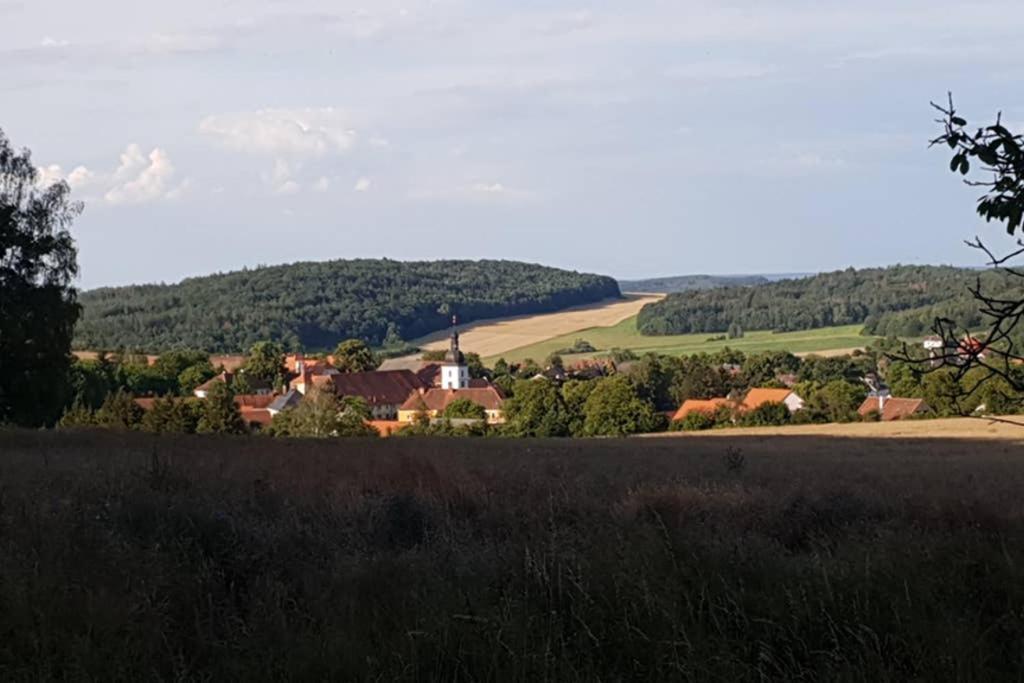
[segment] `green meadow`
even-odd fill
[[[500,355],[510,362],[519,362],[529,357],[540,362],[552,353],[571,347],[577,338],[585,340],[599,350],[594,353],[566,355],[567,360],[582,359],[603,354],[614,348],[629,349],[638,354],[650,352],[672,355],[685,355],[717,351],[727,346],[750,353],[772,350],[783,350],[795,353],[812,353],[864,347],[875,338],[861,334],[862,325],[840,326],[785,333],[774,333],[770,331],[749,331],[740,339],[711,341],[720,335],[707,333],[663,336],[644,336],[637,331],[636,317],[632,317],[614,326],[589,328],[510,351]],[[489,364],[497,360],[496,356],[484,360]]]

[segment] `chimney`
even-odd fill
[[[879,415],[883,413],[887,397],[885,393],[880,392],[878,396],[878,409]]]

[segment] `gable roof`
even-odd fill
[[[418,391],[411,393],[399,409],[407,411],[436,411],[441,412],[452,402],[459,399],[467,399],[481,406],[486,410],[500,410],[504,403],[505,398],[501,391],[492,384],[485,387],[473,387],[462,389],[449,389],[431,388],[422,392]]]
[[[271,394],[238,394],[234,396],[234,402],[241,408],[247,408],[262,409],[266,408],[275,400],[275,396]]]
[[[706,400],[690,399],[685,401],[672,417],[673,421],[683,419],[692,412],[702,412],[710,415],[715,413],[720,407],[732,405],[734,403],[727,398],[713,398]]]
[[[785,388],[781,389],[769,388],[751,388],[742,402],[742,407],[746,410],[753,410],[767,403],[783,403],[788,397],[794,393],[791,389]]]
[[[397,370],[395,371],[375,371],[324,376],[326,382],[333,386],[335,393],[340,396],[358,396],[363,398],[371,405],[400,405],[414,392],[427,386],[416,374],[408,370]]]
[[[216,383],[225,383],[230,384],[234,378],[234,373],[228,371],[224,371],[207,381],[201,384],[195,388],[194,392],[209,392]]]
[[[297,406],[301,401],[303,397],[297,390],[292,389],[282,395],[274,397],[273,401],[267,406],[268,410],[275,412],[279,412]]]
[[[904,398],[886,398],[879,418],[883,421],[895,421],[931,411],[924,399]],[[873,412],[878,412],[879,397],[867,397],[858,410],[860,416],[866,416]]]

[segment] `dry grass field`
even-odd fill
[[[720,435],[679,439],[581,440],[447,440],[279,441],[262,438],[156,437],[136,433],[0,431],[0,681],[84,680],[605,681],[893,681],[1018,680],[1024,643],[1024,447],[1011,440]]]
[[[596,327],[611,327],[637,314],[644,305],[659,300],[663,295],[630,295],[617,299],[567,309],[554,313],[514,317],[491,321],[482,321],[468,325],[460,331],[462,348],[466,351],[475,352],[486,358],[496,356],[512,350],[585,329]],[[447,348],[447,330],[414,342],[426,349],[434,350]]]
[[[1004,417],[979,417],[839,424],[823,424],[727,429],[699,433],[700,437],[724,438],[761,437],[790,437],[807,436],[864,439],[961,439],[982,441],[992,439],[1024,443],[1024,416],[1008,416]],[[695,433],[673,432],[647,436],[644,438],[694,438]]]

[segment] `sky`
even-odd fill
[[[134,0],[0,0],[0,127],[15,145],[31,149],[43,183],[65,178],[86,209],[75,225],[82,288],[143,282],[172,282],[188,276],[295,261],[372,257],[400,259],[508,258],[628,278],[694,273],[808,272],[899,263],[981,264],[963,240],[978,234],[998,245],[1008,239],[974,215],[976,191],[948,173],[948,154],[927,144],[939,131],[928,103],[952,93],[969,121],[989,124],[1001,110],[1005,121],[1024,127],[1024,50],[1018,49],[1024,6],[1019,0],[964,2],[945,0],[742,0],[597,2],[458,0],[178,0],[162,3]]]

